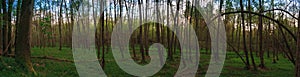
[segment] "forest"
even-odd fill
[[[1,0],[0,5],[0,73],[1,77],[90,77],[100,76],[117,77],[147,76],[162,77],[204,77],[202,76],[212,77],[300,77],[300,40],[300,0]]]

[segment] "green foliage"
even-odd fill
[[[51,29],[51,17],[50,16],[46,16],[48,17],[44,17],[43,20],[42,18],[39,24],[42,30],[41,30],[43,34],[47,35],[49,39],[50,37],[51,39],[51,34],[52,34],[51,30],[48,29]]]
[[[293,66],[288,60],[283,57],[280,57],[280,60],[276,63],[278,64],[273,64],[271,58],[266,58],[266,65],[268,69],[264,70],[253,71],[251,70],[247,70],[243,69],[244,65],[238,56],[233,52],[228,52],[227,55],[223,70],[221,74],[221,77],[251,77],[256,76],[263,77],[261,76],[268,77],[278,77],[293,76],[294,72],[293,71]],[[78,73],[77,73],[75,65],[73,63],[65,62],[60,62],[51,60],[43,59],[32,59],[32,62],[34,67],[37,72],[39,77],[55,77],[59,76],[64,77],[78,77]],[[29,77],[34,75],[32,75],[23,73],[19,68],[14,66],[16,64],[13,58],[1,57],[2,62],[0,62],[0,72],[1,76],[10,77]],[[59,51],[58,48],[47,48],[43,49],[37,48],[32,48],[32,56],[49,56],[61,59],[73,60],[73,58],[71,49],[67,48],[63,48],[62,51]],[[104,69],[105,73],[110,77],[117,77],[121,76],[125,77],[132,76],[123,71],[118,66],[113,58],[113,54],[109,51],[106,55],[105,57],[106,61],[106,65]],[[174,55],[174,57],[175,61],[167,61],[165,66],[156,75],[155,73],[154,77],[168,76],[166,77],[172,76],[176,73],[180,60],[180,55],[176,54],[178,55]],[[206,72],[210,59],[210,54],[203,54],[207,51],[202,50],[201,52],[199,68],[198,69],[197,77],[200,76],[204,76]],[[259,58],[255,56],[255,62],[256,60],[259,64]],[[139,59],[140,55],[141,54],[137,54]]]

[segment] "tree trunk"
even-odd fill
[[[59,18],[58,22],[59,20],[59,50],[62,50],[62,31],[61,33],[62,25],[62,9],[64,0],[62,0],[60,4]]]
[[[262,16],[259,16],[259,23],[258,27],[259,33],[259,49],[260,63],[259,67],[262,69],[266,68],[265,67],[264,62],[264,51],[262,49],[262,45],[263,39],[262,34],[263,28],[263,24],[262,20],[263,22]],[[259,11],[261,15],[263,11],[262,3],[262,0],[259,0],[259,4],[260,8]]]
[[[34,73],[36,76],[36,73],[33,67],[32,66],[31,60],[30,55],[31,57],[30,44],[30,37],[31,33],[30,32],[32,19],[33,9],[34,1],[32,0],[23,0],[22,3],[22,8],[20,18],[20,24],[18,26],[16,46],[16,55],[15,60],[17,64],[26,71],[29,72]],[[21,24],[23,25],[20,25]]]
[[[9,44],[6,46],[8,46],[8,50],[7,54],[12,54],[12,43],[11,45],[12,39],[12,25],[11,20],[12,22],[12,15],[11,17],[12,13],[13,8],[12,8],[14,0],[9,0],[8,7],[8,17],[7,15],[8,19],[7,23],[8,27],[8,36],[7,34],[8,39],[7,40]]]
[[[252,45],[252,15],[250,13],[248,14],[249,18],[248,26],[250,26],[250,34],[249,32],[250,38],[249,36],[250,40],[249,38],[250,42],[250,46],[249,44],[250,48],[249,46],[250,51],[250,55],[252,63],[254,70],[257,70],[254,58],[253,54]],[[248,11],[251,12],[251,2],[252,1],[248,0]]]
[[[3,18],[2,29],[2,38],[3,36],[2,40],[3,50],[2,50],[4,55],[5,53],[6,55],[7,41],[7,17],[8,19],[7,15],[6,2],[6,0],[3,0],[2,3],[3,16],[2,20]]]
[[[135,46],[136,39],[131,39],[133,40],[131,45],[133,53],[133,57],[137,58],[136,57],[136,53]],[[132,29],[133,20],[130,20],[129,31],[133,30]],[[134,15],[132,11],[131,14],[131,18],[134,19],[134,16],[132,15]],[[135,7],[135,4],[133,4],[133,7]],[[133,9],[132,10],[133,12]]]
[[[242,23],[243,33],[243,37],[244,51],[246,59],[246,64],[245,69],[248,69],[246,70],[250,69],[250,66],[248,54],[246,43],[246,33],[245,28],[246,30],[244,22],[244,13],[243,12],[241,13],[242,17],[241,15],[242,19]],[[243,5],[242,0],[240,0],[241,11],[243,11],[244,7],[243,9]]]
[[[298,36],[297,41],[297,45],[296,58],[296,73],[295,77],[300,77],[300,26],[299,28],[300,24],[300,12],[299,10],[298,24],[298,31],[297,35],[298,33],[297,38]]]
[[[172,51],[171,47],[172,49],[171,38],[171,33],[172,35],[171,31],[167,31],[167,39],[168,43],[167,41],[168,45],[168,56],[169,60],[173,61],[173,55]],[[170,19],[170,15],[169,11],[170,13],[169,9],[170,11],[170,6],[167,6],[167,26],[170,26],[169,19],[170,21],[169,17]],[[170,0],[167,0],[167,4],[170,3]]]
[[[151,25],[147,24],[144,28],[145,28],[144,33],[145,38],[144,36],[144,43],[145,41],[144,45],[145,43],[145,55],[148,56],[149,56],[149,51],[148,40],[148,36],[149,26]],[[146,0],[146,6],[145,13],[146,17],[145,15],[145,21],[149,20],[148,19],[148,15],[147,17],[148,12],[148,8],[149,0]]]
[[[3,35],[3,30],[2,23],[0,23],[0,27],[1,25],[0,30],[1,30],[0,33],[0,37],[1,35],[0,39],[0,43],[1,47],[0,45],[1,51],[0,49],[0,54],[3,54],[3,51],[1,50],[4,50],[3,45],[3,37],[2,33]],[[0,21],[4,21],[2,20],[3,16],[1,15],[0,17]],[[0,0],[0,5],[1,3],[0,8],[1,9],[2,9],[2,5],[1,7],[2,3]],[[1,57],[0,59],[1,61]],[[1,12],[1,14],[2,14],[2,13]]]
[[[105,28],[104,30],[105,27],[104,22],[104,12],[101,12],[101,23],[100,21],[101,25],[101,38],[102,40],[101,41],[102,45],[101,43],[102,47],[102,52],[101,65],[103,69],[105,65],[105,58],[104,60],[105,54],[105,41],[104,32]],[[102,11],[104,8],[104,7],[102,4],[101,7]],[[103,4],[104,3],[103,0],[101,0],[100,3]]]
[[[139,34],[140,32],[139,37],[140,48],[141,56],[142,58],[141,63],[145,63],[146,62],[145,59],[144,51],[144,47],[143,43],[144,45],[143,40],[143,29],[142,22],[142,18],[141,5],[142,5],[141,0],[138,0],[138,3],[139,15],[140,16],[139,21],[140,30],[138,31],[140,31]]]
[[[277,58],[276,53],[279,51],[275,48],[273,48],[273,54],[272,63],[277,63],[276,58]],[[273,10],[274,8],[275,6],[274,5],[274,0],[271,0],[271,4]],[[277,47],[278,45],[274,43],[277,41],[273,40],[272,40],[274,44],[272,45],[275,45],[271,47]],[[276,17],[275,16],[275,12],[273,11],[272,14],[272,18]],[[275,33],[271,36],[275,36],[277,32],[273,32]],[[271,23],[274,25],[274,22]],[[276,49],[276,50],[275,51],[275,49]]]

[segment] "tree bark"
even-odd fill
[[[14,46],[16,49],[16,40],[17,42],[16,38],[18,26],[20,22],[20,15],[21,5],[21,1],[23,0],[18,0],[17,2],[17,6],[16,15],[17,13],[16,18],[16,24],[15,28],[16,26],[15,31],[15,38],[14,36],[15,39]],[[15,51],[16,51],[16,50],[15,49]]]
[[[22,0],[22,6],[20,18],[20,24],[18,26],[16,46],[16,55],[15,60],[17,64],[26,71],[33,73],[36,75],[36,73],[32,65],[30,55],[31,57],[30,44],[30,37],[31,33],[30,33],[32,18],[34,2],[34,0]],[[21,24],[23,25],[20,25]]]
[[[145,35],[144,40],[145,44],[144,42],[145,46],[145,55],[148,56],[149,56],[149,51],[148,40],[148,36],[149,26],[151,25],[147,24],[144,28],[145,29],[144,32],[144,37]],[[145,13],[146,17],[145,15],[145,21],[149,20],[148,19],[148,15],[147,17],[148,12],[148,8],[149,0],[146,0],[146,6]]]
[[[5,49],[6,51],[7,45],[7,13],[6,4],[6,0],[3,0],[2,3],[3,16],[2,21],[3,19],[2,28],[2,40],[3,50],[2,48],[3,54],[6,54]]]
[[[12,25],[11,20],[12,22],[12,15],[11,17],[12,13],[13,8],[12,8],[14,0],[9,0],[8,5],[8,17],[7,15],[8,19],[7,23],[8,27],[8,35],[7,33],[8,40],[7,38],[8,43],[10,43],[12,40]],[[10,45],[7,44],[8,47],[8,51],[7,54],[12,54],[12,44],[8,44]]]
[[[101,23],[100,21],[101,25],[101,34],[102,32],[101,36],[102,42],[101,40],[102,45],[101,43],[102,47],[102,52],[101,65],[103,69],[105,65],[105,58],[104,60],[105,54],[105,39],[104,34],[105,30],[104,27],[105,29],[104,20],[105,22],[104,17],[104,12],[102,12],[103,9],[104,11],[104,3],[106,3],[102,0],[100,2],[101,6],[100,4],[101,8],[100,6],[101,10],[99,11],[101,11],[100,15],[101,15],[101,19],[100,17]]]
[[[241,18],[242,16],[242,21],[243,35],[243,40],[244,48],[244,52],[246,59],[246,64],[245,69],[248,69],[246,70],[250,69],[250,65],[249,61],[248,52],[246,44],[246,33],[245,28],[246,30],[244,22],[244,13],[242,11],[241,15],[242,15]],[[243,11],[244,7],[243,9],[243,5],[242,0],[240,0],[241,12],[242,10]]]
[[[59,18],[58,22],[59,20],[59,50],[62,50],[62,31],[61,33],[62,25],[62,9],[64,0],[62,0],[60,4]]]
[[[141,5],[142,5],[141,0],[138,0],[138,4],[139,14],[140,18],[139,19],[139,25],[140,27],[139,34],[140,32],[139,37],[140,48],[141,56],[142,58],[141,63],[145,63],[146,62],[145,59],[144,49],[143,36],[143,29],[142,22],[142,18]]]
[[[168,45],[168,56],[169,60],[173,61],[173,55],[172,50],[171,37],[171,33],[172,35],[171,31],[167,31],[167,39],[168,43],[167,41]],[[167,5],[167,26],[170,26],[170,21],[169,23],[170,17],[170,12],[169,14],[170,10],[169,12],[170,8],[170,5]],[[170,3],[170,0],[167,0],[167,4]]]
[[[4,51],[3,44],[3,34],[2,36],[3,32],[2,34],[3,30],[2,23],[0,23],[1,27],[0,28],[1,31],[0,32],[1,39],[0,37],[0,46],[1,44],[0,49],[1,47],[0,53],[3,54],[3,49]],[[3,16],[0,16],[0,21],[4,21],[2,20]],[[2,6],[1,7],[0,5],[0,9],[2,9]],[[0,2],[1,5],[2,5],[2,2]],[[1,61],[1,57],[0,59]],[[1,12],[1,14],[2,14],[2,13]]]
[[[259,67],[262,69],[266,68],[265,67],[264,62],[264,51],[262,49],[262,45],[263,39],[262,35],[263,27],[263,21],[262,16],[259,16],[259,23],[258,27],[259,33],[259,49],[260,63]],[[259,6],[260,10],[259,8],[259,13],[262,14],[263,10],[262,4],[262,0],[259,0]]]
[[[252,45],[252,16],[249,12],[248,17],[249,15],[249,21],[248,26],[250,26],[250,34],[249,32],[250,38],[249,36],[250,40],[249,38],[250,42],[250,46],[249,44],[250,48],[249,46],[250,54],[250,55],[252,63],[254,70],[257,70],[254,58],[253,54]],[[248,11],[251,12],[251,2],[252,1],[248,0]]]
[[[297,45],[296,58],[296,73],[295,77],[300,77],[300,26],[299,28],[300,24],[300,12],[299,10],[298,24],[298,30],[297,35],[298,33],[297,38]]]
[[[155,23],[156,29],[156,33],[157,37],[156,38],[158,43],[161,43],[161,37],[160,28],[160,24],[159,23]],[[156,16],[157,18],[156,17],[156,22],[159,22],[160,20],[160,15],[159,8],[159,4],[157,3],[161,2],[159,0],[155,0],[156,7],[155,5],[156,9],[156,14],[157,12]],[[162,61],[163,56],[163,52],[159,52],[163,49],[158,48],[160,61],[160,64],[163,65],[163,59]]]

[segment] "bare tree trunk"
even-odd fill
[[[102,40],[101,41],[102,45],[101,43],[102,47],[102,56],[101,60],[102,58],[101,63],[103,65],[101,65],[103,69],[105,65],[105,58],[104,60],[105,54],[105,41],[104,32],[105,28],[104,30],[105,27],[104,22],[104,11],[101,15],[101,38]],[[103,8],[103,7],[102,6],[102,8]]]
[[[167,39],[168,43],[167,41],[168,45],[168,56],[171,61],[173,61],[173,55],[172,51],[171,47],[172,49],[171,38],[171,33],[172,35],[171,31],[167,31]],[[167,26],[170,26],[169,20],[170,16],[169,9],[170,11],[170,7],[171,6],[167,5]],[[167,4],[170,3],[170,0],[167,0]]]
[[[30,59],[31,53],[30,48],[31,50],[30,43],[30,37],[31,33],[30,32],[32,19],[33,9],[34,1],[32,0],[23,0],[22,3],[22,8],[20,18],[20,23],[17,30],[18,30],[17,33],[16,50],[16,55],[15,59],[16,63],[18,63],[20,67],[24,69],[26,71],[34,73],[36,75],[37,75],[35,71],[31,62],[31,57]],[[22,26],[20,25],[21,23],[22,25]]]
[[[99,39],[100,41],[99,36],[99,29],[97,25],[98,25],[96,21],[97,21],[96,18],[97,20],[96,15],[98,15],[94,12],[96,12],[95,10],[95,6],[94,2],[95,4],[94,0],[92,0],[93,4],[92,3],[93,11],[93,19],[94,23],[93,21],[94,25],[95,29],[96,29],[95,34],[95,41],[97,53],[97,59],[100,60],[100,42]],[[99,24],[101,24],[101,20],[99,18]],[[97,3],[99,2],[98,0]]]
[[[139,34],[140,32],[139,37],[140,48],[141,56],[142,58],[141,63],[145,63],[146,61],[145,60],[144,49],[143,36],[143,26],[141,26],[142,24],[142,18],[141,5],[142,5],[141,0],[138,0],[138,3],[139,15],[140,16],[139,21],[140,30],[138,31],[140,31]]]
[[[1,32],[0,30],[0,37],[1,35],[0,40],[0,46],[1,44],[0,49],[1,47],[0,51],[0,54],[3,54],[3,51],[1,50],[4,50],[3,45],[3,34],[2,36],[3,32],[2,34],[3,30],[2,23],[0,23],[1,27],[0,28]],[[0,21],[4,21],[2,20],[3,16],[1,15],[0,17]],[[0,0],[0,4],[2,5],[2,2]],[[0,9],[2,9],[2,6],[1,7],[0,5]],[[1,57],[0,55],[0,59],[1,61]],[[2,14],[2,13],[1,12],[1,14]]]
[[[155,23],[156,29],[156,33],[157,37],[156,38],[158,43],[162,42],[161,41],[161,37],[160,28],[160,24],[159,23]],[[159,0],[155,0],[156,6],[155,5],[156,9],[156,14],[157,12],[156,17],[157,17],[156,22],[159,22],[160,20],[160,14],[158,5],[160,1]],[[161,50],[159,47],[158,49],[159,53],[158,51],[161,65],[163,65],[163,59],[162,61],[163,56],[163,53],[159,51],[161,51]]]
[[[103,69],[105,65],[105,58],[104,60],[105,54],[105,46],[104,41],[105,43],[104,34],[104,27],[105,29],[104,20],[104,12],[101,11],[104,10],[104,6],[105,2],[102,0],[100,2],[100,9],[101,13],[100,11],[101,19],[100,17],[101,29],[101,36],[102,42],[101,40],[102,45],[101,43],[102,47],[102,52],[101,65]]]
[[[72,48],[72,25],[70,19],[70,15],[68,14],[70,14],[68,10],[69,9],[73,9],[72,8],[68,8],[67,5],[68,5],[66,0],[65,2],[64,0],[64,6],[67,13],[66,14],[67,22],[66,29],[65,33],[66,31],[66,37],[67,35],[66,40],[67,41],[66,44],[69,48]],[[44,5],[45,7],[47,6],[45,5]],[[47,36],[49,36],[48,34]],[[50,40],[49,41],[50,43]]]
[[[298,33],[297,38],[298,36],[297,41],[297,45],[296,58],[296,72],[294,73],[296,73],[295,77],[300,77],[300,26],[299,28],[300,24],[300,12],[299,10],[298,24],[298,31],[297,35]]]
[[[62,31],[61,33],[62,26],[61,28],[62,24],[62,9],[63,5],[62,7],[64,0],[62,0],[60,4],[59,18],[58,22],[59,20],[59,50],[62,50]]]
[[[262,45],[263,39],[262,34],[263,28],[263,24],[262,20],[263,22],[262,16],[259,16],[259,23],[258,27],[259,33],[259,49],[260,63],[259,67],[263,69],[265,68],[264,61],[264,51],[262,49]],[[263,11],[262,3],[262,0],[259,0],[259,4],[260,8],[259,11],[261,15]]]
[[[245,69],[248,69],[246,70],[250,69],[250,65],[249,61],[248,52],[246,44],[246,33],[245,28],[246,30],[244,20],[244,13],[243,12],[241,13],[242,17],[241,15],[242,19],[242,23],[243,31],[243,37],[244,51],[246,59],[246,64]],[[243,5],[242,0],[240,0],[241,12],[242,10],[243,11],[244,7],[243,9]]]
[[[74,8],[76,7],[71,7],[70,10],[71,16],[70,20],[71,18],[71,26],[70,24],[71,30],[71,36],[73,32],[74,19]],[[71,37],[70,41],[72,42],[73,39]],[[74,4],[74,2],[71,3]],[[71,47],[72,49],[72,46]]]
[[[131,45],[133,53],[133,57],[136,57],[135,42],[137,41],[134,39],[132,39],[132,41]],[[132,29],[133,20],[130,20],[129,25],[129,31],[133,30]],[[133,12],[134,9],[132,9],[131,14],[132,19],[134,19]],[[135,4],[133,4],[133,7],[135,7]],[[128,17],[129,17],[129,16],[128,15]]]
[[[149,31],[148,33],[149,29],[149,26],[151,25],[147,24],[144,28],[145,28],[144,33],[145,38],[144,36],[145,46],[145,55],[148,56],[149,56],[149,52],[148,39],[148,35]],[[146,0],[146,3],[145,16],[146,14],[145,18],[146,22],[148,19],[148,15],[147,17],[148,11],[148,6],[149,0]]]
[[[277,63],[276,60],[277,57],[276,54],[278,52],[277,48],[275,51],[275,48],[273,48],[273,59],[272,63]],[[274,5],[274,0],[271,0],[271,4],[273,10],[274,8],[275,6]],[[275,16],[275,12],[273,11],[272,14],[272,18],[276,17]],[[279,45],[276,44],[272,44],[276,46],[273,46],[273,47],[277,47]],[[273,32],[275,33],[271,36],[275,36],[277,32]],[[274,22],[272,22],[273,26],[275,25]],[[272,39],[273,43],[277,41],[273,40]]]
[[[178,30],[175,29],[178,27],[178,13],[180,12],[178,12],[180,8],[179,6],[180,2],[180,0],[178,0],[176,3],[176,13],[174,19],[174,23],[173,21],[174,24],[173,29],[176,30],[172,33],[170,34],[172,34],[171,37],[172,41],[171,42],[172,47],[171,45],[172,48],[171,48],[174,54],[176,51],[176,47],[177,49],[176,45],[176,41],[177,42],[175,38],[176,38],[175,35],[175,33],[178,33]],[[170,8],[171,10],[171,14],[173,12],[172,7]],[[171,1],[169,1],[169,5],[171,5]],[[180,52],[181,54],[181,51]]]
[[[12,25],[11,20],[12,22],[12,15],[11,17],[12,13],[13,8],[12,8],[14,0],[9,0],[8,7],[8,17],[7,15],[8,19],[8,23],[7,21],[8,29],[8,36],[7,34],[8,38],[7,40],[9,44],[8,46],[8,50],[7,54],[12,54],[12,43],[11,45],[12,39]]]
[[[250,34],[249,32],[250,38],[249,36],[250,40],[249,38],[250,42],[250,46],[249,44],[250,48],[249,46],[250,54],[250,55],[252,63],[254,70],[258,70],[257,69],[254,58],[253,54],[252,45],[252,16],[250,13],[248,14],[249,18],[248,26],[250,26]],[[251,12],[251,2],[252,1],[248,0],[248,11]]]
[[[3,16],[2,20],[3,18],[2,31],[2,38],[3,36],[2,40],[3,50],[2,49],[4,55],[5,53],[6,55],[7,41],[7,19],[8,21],[7,17],[8,19],[7,15],[6,2],[6,0],[3,0],[2,3]]]

